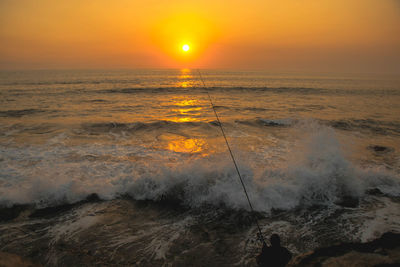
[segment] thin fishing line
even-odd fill
[[[197,69],[201,82],[202,80],[203,87],[205,90],[208,96],[211,106],[213,110],[219,126],[226,143],[228,149],[233,162],[240,181],[245,194],[254,220],[256,223],[258,229],[259,235],[263,243],[265,243],[261,229],[257,219],[251,202],[245,185],[244,183],[238,167],[234,156],[228,141],[223,127],[216,110],[210,95],[208,91],[203,78],[199,69]]]

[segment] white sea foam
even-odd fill
[[[1,147],[1,153],[4,158],[0,163],[1,167],[0,180],[0,204],[9,206],[16,203],[34,203],[40,206],[53,205],[81,200],[91,193],[97,193],[101,198],[110,199],[122,194],[128,194],[138,200],[151,200],[160,201],[171,198],[191,207],[198,207],[205,204],[222,205],[235,209],[248,209],[248,205],[233,165],[227,155],[216,154],[206,157],[195,157],[164,150],[157,151],[141,147],[110,145],[97,145],[71,146],[58,145],[32,146],[23,148],[11,147]],[[299,125],[299,132],[307,131],[299,144],[293,147],[288,161],[272,169],[256,170],[251,167],[251,162],[241,161],[239,166],[250,197],[256,211],[268,212],[272,209],[291,209],[303,205],[331,205],[346,196],[357,198],[362,196],[367,188],[377,188],[389,196],[400,196],[400,179],[398,175],[390,171],[377,168],[361,168],[346,159],[337,140],[333,129],[312,124],[306,127]],[[133,154],[137,157],[134,161],[130,157]]]
[[[386,198],[382,198],[379,204],[379,208],[374,209],[366,212],[359,217],[364,217],[363,224],[358,233],[362,242],[366,242],[371,241],[379,237],[384,233],[390,231],[400,233],[400,222],[397,220],[400,216],[400,204],[392,201]]]
[[[67,240],[69,239],[73,239],[77,236],[83,231],[91,227],[97,223],[102,220],[102,215],[95,214],[97,207],[89,206],[85,206],[80,209],[76,209],[70,214],[68,218],[64,218],[58,223],[53,226],[49,229],[49,234],[51,238],[50,244],[53,245],[61,239]]]

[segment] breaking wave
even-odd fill
[[[328,124],[335,128],[343,130],[356,130],[370,132],[374,134],[387,135],[400,135],[400,123],[393,121],[385,121],[369,119],[350,119],[348,120],[339,120],[329,121]]]
[[[127,194],[137,200],[172,201],[193,208],[208,206],[221,206],[233,209],[248,209],[248,205],[234,168],[226,154],[214,154],[206,157],[185,155],[168,151],[153,150],[143,147],[96,144],[70,147],[59,145],[54,146],[1,147],[0,170],[0,204],[4,206],[31,203],[41,207],[75,202],[84,199],[88,194],[96,193],[103,199],[111,199]],[[376,189],[389,196],[400,196],[400,177],[396,173],[380,168],[362,168],[349,161],[344,155],[332,129],[319,126],[310,132],[300,145],[294,146],[288,152],[289,160],[284,162],[280,167],[270,168],[266,166],[260,169],[254,168],[245,155],[241,159],[239,167],[241,171],[255,210],[262,212],[269,212],[273,209],[288,210],[303,206],[324,205],[333,205],[349,197],[356,199],[362,198],[367,190]]]

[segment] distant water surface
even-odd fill
[[[197,70],[176,70],[61,71],[0,71],[0,206],[10,207],[16,204],[29,204],[41,208],[80,201],[93,192],[106,201],[78,208],[72,212],[44,221],[27,220],[17,226],[23,228],[35,222],[42,231],[39,236],[26,235],[18,242],[7,244],[8,236],[0,242],[2,250],[13,252],[22,249],[32,252],[37,244],[48,241],[52,247],[61,240],[71,245],[90,246],[83,242],[90,236],[98,250],[110,257],[98,264],[112,264],[111,255],[149,264],[170,263],[178,266],[186,259],[175,256],[186,247],[185,242],[203,242],[215,264],[222,258],[212,246],[216,236],[201,239],[193,229],[200,226],[203,232],[225,235],[233,231],[236,235],[225,241],[243,254],[232,251],[232,264],[251,265],[257,246],[254,224],[250,222],[239,227],[231,225],[248,206],[208,99],[207,90],[211,96],[237,160],[256,211],[260,213],[264,234],[279,232],[295,253],[340,240],[369,240],[388,230],[400,232],[400,78],[391,76],[283,73],[201,70],[207,89],[203,87]],[[157,206],[163,202],[184,207],[187,211],[177,212],[165,206],[167,214],[141,206],[133,207],[121,200],[121,196],[129,196],[135,201],[147,200]],[[66,263],[74,254],[63,256],[56,251],[42,251],[36,256],[39,261],[49,264]],[[7,233],[19,234],[14,221],[0,224],[0,235]],[[142,252],[132,255],[124,251],[147,244]],[[137,218],[127,216],[126,209],[136,210]],[[113,237],[107,236],[106,221],[113,231]],[[151,225],[153,216],[159,217],[159,225]],[[154,230],[143,236],[143,226]],[[96,231],[105,233],[100,237],[89,235]],[[226,222],[226,211],[233,217]],[[217,231],[215,226],[229,224]],[[71,227],[78,219],[81,223]],[[71,231],[76,238],[70,240]],[[194,248],[187,253],[197,253]]]

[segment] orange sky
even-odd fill
[[[178,1],[134,0],[0,0],[0,69],[105,68],[179,68],[186,67],[276,70],[366,72],[387,72],[400,73],[400,0],[229,0]],[[188,53],[183,53],[181,47],[186,42],[192,47]]]

